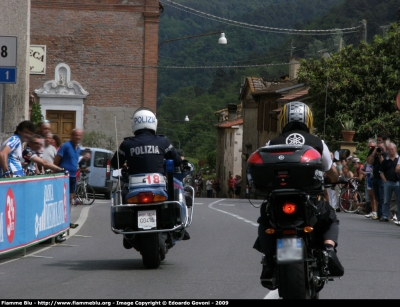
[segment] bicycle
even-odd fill
[[[72,204],[76,206],[80,203],[84,205],[90,205],[94,202],[95,198],[95,192],[93,188],[93,187],[88,184],[88,177],[86,173],[87,172],[81,172],[80,179],[77,185],[76,190],[76,194],[75,198]]]
[[[357,178],[350,178],[347,182],[343,182],[344,185],[342,186],[341,191],[339,197],[339,206],[344,212],[349,213],[357,213],[361,212],[361,210],[365,211],[366,202],[364,193],[360,192],[358,189],[359,184]]]

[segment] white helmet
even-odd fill
[[[153,130],[155,134],[157,127],[157,121],[156,116],[150,109],[146,108],[140,108],[134,113],[132,121],[132,131],[135,135],[135,132],[142,129],[146,129]]]

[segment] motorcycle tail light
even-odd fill
[[[285,229],[287,230],[283,230],[283,234],[286,235],[294,235],[296,234],[296,230],[294,229]]]
[[[301,162],[307,162],[315,160],[317,160],[321,159],[321,155],[320,154],[317,150],[313,149],[308,149],[303,155],[301,159]]]
[[[291,214],[295,213],[296,209],[296,204],[291,202],[286,202],[288,203],[285,203],[282,207],[283,212],[286,214]]]
[[[155,194],[154,194],[150,192],[142,192],[135,196],[131,197],[127,199],[127,203],[132,204],[143,204],[161,202],[166,201],[166,196]]]
[[[263,161],[261,155],[257,151],[253,153],[252,153],[248,159],[248,163],[253,164],[263,164]]]

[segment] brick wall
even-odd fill
[[[105,108],[110,112],[115,109],[130,115],[118,124],[126,131],[120,133],[124,136],[130,135],[130,119],[135,109],[141,106],[146,106],[155,110],[157,91],[157,68],[143,68],[142,65],[157,65],[158,51],[158,0],[138,0],[134,1],[122,0],[67,0],[61,1],[31,0],[31,45],[46,45],[47,50],[46,67],[46,75],[30,75],[30,93],[41,87],[44,82],[54,79],[54,70],[56,65],[63,62],[69,65],[71,69],[71,80],[78,81],[89,94],[85,102],[85,117],[84,124],[85,130],[94,130],[91,119],[96,117],[98,122],[104,122],[104,132],[108,135],[110,126],[114,128],[114,122],[110,122],[110,116],[101,117],[104,112],[94,115],[95,108]]]

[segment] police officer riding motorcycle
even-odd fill
[[[121,191],[121,202],[127,206],[112,206],[112,230],[116,233],[124,234],[123,245],[126,249],[134,248],[142,254],[145,267],[156,268],[167,252],[177,241],[190,239],[189,233],[185,229],[191,222],[188,207],[192,205],[186,203],[185,195],[187,191],[180,182],[173,178],[173,188],[172,197],[167,196],[166,164],[171,163],[175,173],[189,168],[189,172],[183,172],[179,175],[190,173],[192,164],[187,161],[182,168],[183,161],[170,142],[165,136],[156,134],[157,126],[157,119],[154,113],[148,108],[140,108],[133,114],[132,129],[134,136],[125,138],[111,159],[111,166],[116,169],[123,165],[121,180],[125,183]],[[149,242],[158,236],[159,240],[160,257],[156,255],[145,256],[145,249],[149,249],[146,235]]]

